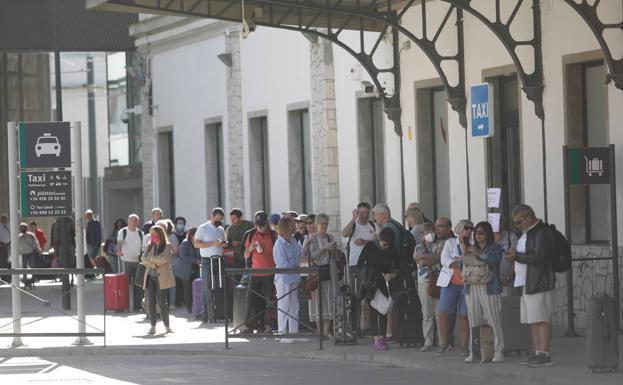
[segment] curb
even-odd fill
[[[550,371],[548,376],[536,372],[544,369],[532,369],[519,373],[514,370],[509,370],[502,364],[465,364],[461,359],[457,360],[455,356],[433,360],[422,360],[412,356],[397,356],[381,352],[360,353],[356,352],[338,352],[313,350],[304,352],[246,351],[239,347],[228,350],[201,350],[199,345],[196,349],[173,348],[169,349],[156,349],[149,347],[66,347],[44,348],[25,348],[0,350],[0,356],[7,357],[21,357],[32,356],[43,357],[74,356],[78,355],[87,356],[117,356],[140,355],[153,356],[162,355],[203,356],[274,358],[303,359],[341,361],[386,366],[446,373],[464,377],[492,380],[496,383],[552,385],[573,385],[600,384],[608,380],[616,381],[616,378],[599,376],[578,376],[574,378],[560,377]]]

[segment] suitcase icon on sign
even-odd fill
[[[589,157],[584,156],[586,167],[586,172],[590,178],[594,174],[601,176],[599,177],[603,176],[604,171],[603,166],[603,161],[597,157],[593,157],[592,159],[587,158]]]

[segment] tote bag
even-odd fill
[[[384,295],[381,290],[377,288],[375,295],[369,304],[380,313],[384,315],[389,313],[392,307],[393,303],[391,295],[387,296]],[[389,288],[388,282],[385,281],[389,294],[390,293]]]

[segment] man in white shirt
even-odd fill
[[[143,295],[143,291],[139,283],[138,287],[134,282],[138,266],[142,252],[142,244],[144,236],[141,230],[137,228],[140,221],[138,214],[131,214],[128,218],[128,225],[119,231],[117,237],[117,254],[121,259],[123,263],[123,271],[128,277],[130,288],[133,292],[133,307],[134,311],[140,311]]]
[[[210,220],[198,227],[194,240],[194,246],[200,250],[201,260],[201,273],[203,289],[202,294],[203,312],[201,315],[203,322],[216,322],[212,300],[212,294],[210,290],[212,277],[211,264],[211,258],[223,256],[223,252],[225,243],[225,233],[222,224],[225,215],[223,209],[217,207],[212,210]]]
[[[356,295],[357,286],[361,281],[357,264],[360,255],[364,247],[367,243],[375,240],[378,232],[375,226],[369,219],[371,205],[366,202],[360,202],[353,211],[353,216],[351,220],[342,230],[342,237],[348,238],[347,249],[347,253],[349,261],[348,280],[352,293]],[[360,323],[359,324],[361,304],[359,301],[355,301],[353,311],[355,318],[355,324],[359,329]],[[365,313],[364,309],[364,320],[366,320]]]

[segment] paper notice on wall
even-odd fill
[[[501,190],[501,188],[491,188],[487,189],[487,194],[488,208],[499,208],[500,204]]]
[[[491,226],[492,226],[493,232],[499,232],[500,230],[500,218],[501,214],[499,213],[489,213],[488,216],[488,221]]]

